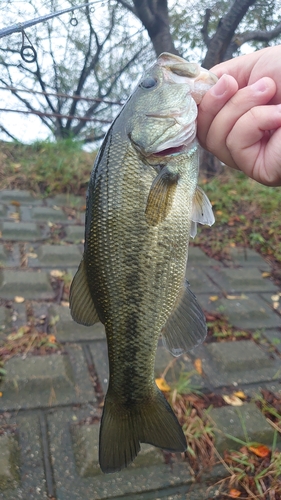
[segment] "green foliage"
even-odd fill
[[[27,146],[14,143],[0,143],[0,169],[3,173],[0,183],[0,189],[11,188],[17,188],[28,189],[34,192],[46,195],[64,193],[80,194],[85,191],[90,175],[91,170],[96,153],[87,153],[83,150],[80,142],[69,139],[53,142],[35,142],[34,144]]]

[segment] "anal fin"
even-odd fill
[[[207,333],[207,328],[204,314],[195,296],[191,290],[187,281],[185,280],[176,302],[175,307],[171,314],[168,318],[162,332],[162,338],[163,344],[174,356],[178,356],[187,351],[192,349],[204,341]]]
[[[90,326],[100,321],[99,317],[94,305],[87,280],[86,276],[84,259],[82,260],[76,273],[71,284],[69,299],[70,305],[71,314],[74,320],[78,323],[86,326]]]

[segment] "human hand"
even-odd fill
[[[221,80],[206,93],[199,106],[198,123],[198,137],[201,145],[214,154],[227,165],[242,171],[259,182],[267,185],[276,186],[281,185],[281,103],[281,63],[281,46],[261,50],[251,54],[233,59],[220,64],[211,69]]]

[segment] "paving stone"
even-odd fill
[[[2,244],[0,244],[0,265],[1,267],[6,265],[8,260],[8,253],[4,245]]]
[[[237,265],[249,268],[249,267],[253,267],[258,269],[261,271],[270,271],[271,267],[257,252],[253,250],[248,248],[236,247],[230,247],[228,251],[230,256],[233,261],[234,265]]]
[[[48,319],[49,323],[53,324],[52,331],[56,336],[59,341],[67,342],[76,341],[94,340],[105,339],[105,332],[104,327],[101,323],[97,323],[91,327],[87,327],[79,324],[74,321],[71,316],[69,308],[67,307],[55,305],[50,305],[48,312]]]
[[[222,298],[212,303],[211,307],[206,307],[206,298],[204,302],[202,295],[197,297],[203,308],[204,308],[222,313],[226,316],[231,324],[242,329],[251,329],[253,330],[265,328],[272,328],[280,326],[280,318],[265,301],[256,294],[246,294],[244,293],[239,296],[233,297],[232,299]]]
[[[157,349],[155,363],[155,378],[161,377],[165,369],[169,366],[170,367],[166,373],[165,378],[168,384],[172,387],[179,387],[180,382],[180,389],[183,394],[189,393],[195,390],[202,390],[207,389],[206,382],[196,371],[190,358],[186,353],[177,358],[173,356],[160,344]],[[196,356],[197,349],[193,350],[194,356]]]
[[[188,262],[187,266],[190,267],[210,267],[212,266],[219,267],[221,266],[219,262],[214,259],[212,259],[205,254],[199,247],[195,246],[189,246],[188,253]]]
[[[45,232],[45,236],[36,223],[28,222],[3,222],[2,229],[2,237],[7,240],[18,241],[34,241],[39,240],[47,236]]]
[[[84,236],[85,230],[84,226],[78,225],[74,225],[72,226],[68,226],[66,229],[66,234],[65,241],[73,243],[84,241]]]
[[[274,283],[268,279],[263,278],[261,273],[258,269],[249,267],[250,268],[235,268],[237,269],[227,268],[214,271],[213,269],[208,269],[207,274],[222,289],[229,293],[250,292],[265,292],[270,291],[274,292],[278,289]]]
[[[6,209],[4,205],[0,204],[0,217],[5,217],[6,213]]]
[[[220,288],[212,282],[204,271],[198,268],[190,266],[187,263],[186,276],[187,279],[190,284],[191,289],[196,295],[200,293],[208,293],[212,294],[219,293]]]
[[[37,250],[37,258],[28,258],[28,265],[31,267],[58,267],[79,266],[82,256],[81,252],[77,245],[56,245],[46,244],[41,246]]]
[[[108,475],[100,474],[94,475],[95,468],[93,467],[91,476],[80,476],[81,467],[79,460],[76,464],[69,458],[73,456],[73,429],[70,424],[75,420],[79,422],[87,416],[86,410],[72,409],[65,408],[51,413],[48,417],[48,423],[52,461],[55,465],[54,474],[56,485],[56,500],[74,500],[90,498],[96,500],[114,498],[119,496],[133,499],[135,494],[150,491],[153,499],[157,498],[156,491],[188,484],[193,482],[188,470],[187,464],[176,460],[172,468],[162,462],[151,464],[151,455],[147,454],[147,467],[133,465],[117,473]],[[91,471],[89,463],[93,462],[94,451],[88,459],[88,468],[81,472]],[[146,462],[145,453],[141,460]],[[152,462],[158,460],[154,455]],[[90,412],[88,408],[88,417]]]
[[[81,348],[75,345],[66,350],[66,354],[61,354],[57,353],[48,355],[37,356],[17,357],[12,358],[5,363],[6,375],[3,381],[0,385],[0,389],[3,394],[0,400],[0,409],[9,410],[24,408],[31,408],[55,406],[63,404],[75,404],[88,401],[95,402],[95,397]]]
[[[230,372],[239,370],[243,371],[248,370],[271,366],[272,362],[269,356],[259,348],[259,346],[250,340],[243,341],[214,343],[206,345],[206,349],[209,351],[214,363],[221,370]]]
[[[266,382],[272,379],[281,367],[281,361],[273,359],[251,340],[242,340],[235,342],[224,342],[209,344],[198,347],[198,356],[202,361],[203,370],[210,382],[215,387],[220,387],[243,384],[248,384],[262,382]]]
[[[37,271],[30,272],[19,270],[0,270],[0,298],[12,299],[16,296],[21,296],[27,299],[47,300],[55,298],[55,293],[51,286],[47,272]]]
[[[262,331],[262,335],[275,347],[280,354],[281,354],[281,329],[274,329],[270,330],[264,330]]]
[[[39,199],[34,198],[28,191],[22,190],[2,190],[0,194],[0,198],[1,202],[10,203],[14,201],[18,203],[36,204],[41,202],[41,200]]]
[[[10,333],[11,332],[12,324],[12,313],[11,309],[3,306],[0,306],[0,340],[6,338],[6,333]]]
[[[274,429],[266,420],[266,419],[258,409],[254,403],[246,403],[238,408],[230,406],[212,409],[210,415],[216,424],[215,439],[215,445],[220,454],[225,450],[236,449],[240,449],[242,445],[224,434],[227,434],[237,438],[245,442],[256,442],[271,446],[273,442],[274,433]],[[280,437],[278,440],[280,446]],[[246,436],[244,430],[244,429],[246,429]]]
[[[39,414],[36,412],[24,412],[16,415],[5,413],[3,419],[5,424],[3,430],[5,435],[8,426],[12,427],[16,432],[13,437],[15,440],[12,444],[10,465],[12,461],[11,471],[14,476],[12,487],[2,490],[0,485],[0,496],[1,500],[47,500],[46,481],[44,474],[44,470],[42,453],[41,432],[39,422]],[[2,436],[0,436],[0,457],[3,450],[1,440]],[[0,476],[3,469],[0,464]],[[0,430],[1,428],[1,420],[0,422]]]
[[[17,440],[15,434],[0,434],[0,492],[7,489],[13,489],[17,487],[19,480],[19,449]]]
[[[36,207],[32,209],[31,218],[35,220],[46,221],[62,221],[67,220],[67,217],[64,212],[60,209],[56,209],[49,207]]]
[[[85,205],[85,198],[81,196],[77,196],[72,194],[58,194],[52,198],[48,198],[46,201],[48,206],[64,206],[76,208],[76,207],[80,208],[80,207]]]

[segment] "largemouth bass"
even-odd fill
[[[154,378],[154,363],[158,339],[161,332],[164,345],[176,356],[205,340],[206,325],[203,313],[185,278],[189,235],[195,236],[197,222],[212,225],[214,219],[209,199],[197,186],[198,170],[198,155],[196,137],[197,105],[208,88],[215,83],[216,77],[196,64],[164,52],[145,75],[109,129],[95,162],[88,189],[85,235],[85,248],[82,261],[72,283],[70,294],[70,308],[74,320],[85,325],[92,325],[99,320],[104,324],[107,338],[110,375],[101,423],[99,460],[102,471],[106,473],[118,471],[130,464],[139,452],[141,441],[174,452],[186,451],[186,441],[183,431],[166,399],[157,387]]]

